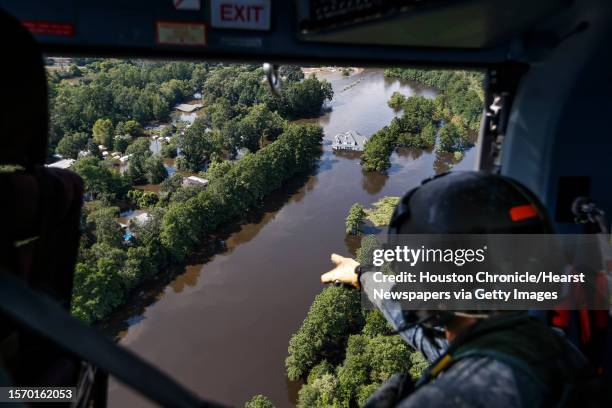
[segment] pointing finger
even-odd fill
[[[343,262],[345,258],[338,254],[334,253],[332,253],[331,256],[331,260],[335,265],[339,265]]]
[[[321,275],[321,282],[324,283],[330,283],[334,281],[336,277],[335,270],[333,270]]]

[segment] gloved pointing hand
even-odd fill
[[[358,289],[360,288],[359,278],[356,269],[359,264],[358,262],[351,258],[341,256],[334,253],[331,256],[331,260],[336,266],[335,268],[321,276],[322,283],[342,283],[353,286]]]

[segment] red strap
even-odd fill
[[[563,328],[565,329],[569,327],[570,314],[570,310],[556,310],[554,311],[554,315],[552,318],[552,325],[556,327]]]
[[[535,206],[531,204],[523,205],[512,207],[509,212],[511,220],[516,222],[535,217],[538,215]]]
[[[579,310],[579,314],[580,330],[582,343],[584,344],[588,343],[591,337],[591,325],[590,320],[589,311],[584,309]]]

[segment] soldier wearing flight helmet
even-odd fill
[[[375,300],[371,293],[373,285],[372,273],[352,259],[333,254],[332,259],[336,267],[320,277],[323,283],[342,283],[363,290],[407,343],[422,354],[431,364],[415,385],[408,375],[396,374],[376,391],[365,405],[369,407],[499,407],[602,406],[602,396],[585,390],[588,384],[596,382],[594,373],[586,359],[559,333],[524,312],[477,311],[412,313],[403,311],[397,300]],[[478,172],[457,172],[444,174],[425,181],[405,195],[396,208],[389,226],[389,241],[398,234],[552,234],[552,226],[540,202],[528,189],[510,178]]]

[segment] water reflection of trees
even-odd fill
[[[316,176],[309,176],[307,182],[296,192],[291,196],[291,202],[297,203],[301,202],[304,197],[305,197],[306,193],[314,189],[318,182],[318,177]]]
[[[361,235],[346,234],[345,237],[344,242],[346,246],[347,251],[350,253],[354,256],[356,255],[356,250],[360,247],[361,241]]]
[[[305,197],[306,193],[312,190],[318,184],[318,177],[309,175],[302,176],[289,180],[282,188],[272,193],[265,199],[262,207],[247,216],[246,222],[235,225],[234,229],[225,232],[224,236],[225,244],[225,253],[231,253],[238,246],[249,242],[256,237],[263,227],[275,218],[279,211],[289,202],[299,203]]]
[[[380,192],[384,187],[389,178],[388,174],[383,174],[379,172],[362,172],[362,185],[363,189],[371,195],[374,195]]]
[[[186,265],[184,273],[176,277],[169,285],[175,293],[181,293],[185,287],[193,287],[196,285],[197,281],[203,266],[202,264],[196,264],[194,265]]]
[[[433,165],[433,169],[436,174],[440,174],[451,170],[453,166],[459,163],[463,159],[465,155],[463,154],[459,157],[455,157],[454,153],[440,152],[436,151],[436,156]]]
[[[314,124],[324,126],[330,123],[331,117],[333,113],[333,105],[329,105],[329,106],[322,110],[322,114],[320,116],[312,118],[298,119],[291,122],[297,124]]]
[[[336,156],[348,159],[360,159],[361,154],[360,152],[350,151],[340,150],[338,150],[333,153]]]
[[[419,159],[423,154],[424,152],[431,153],[433,149],[425,149],[407,148],[401,147],[396,150],[396,152],[399,157],[412,159],[413,160]]]

